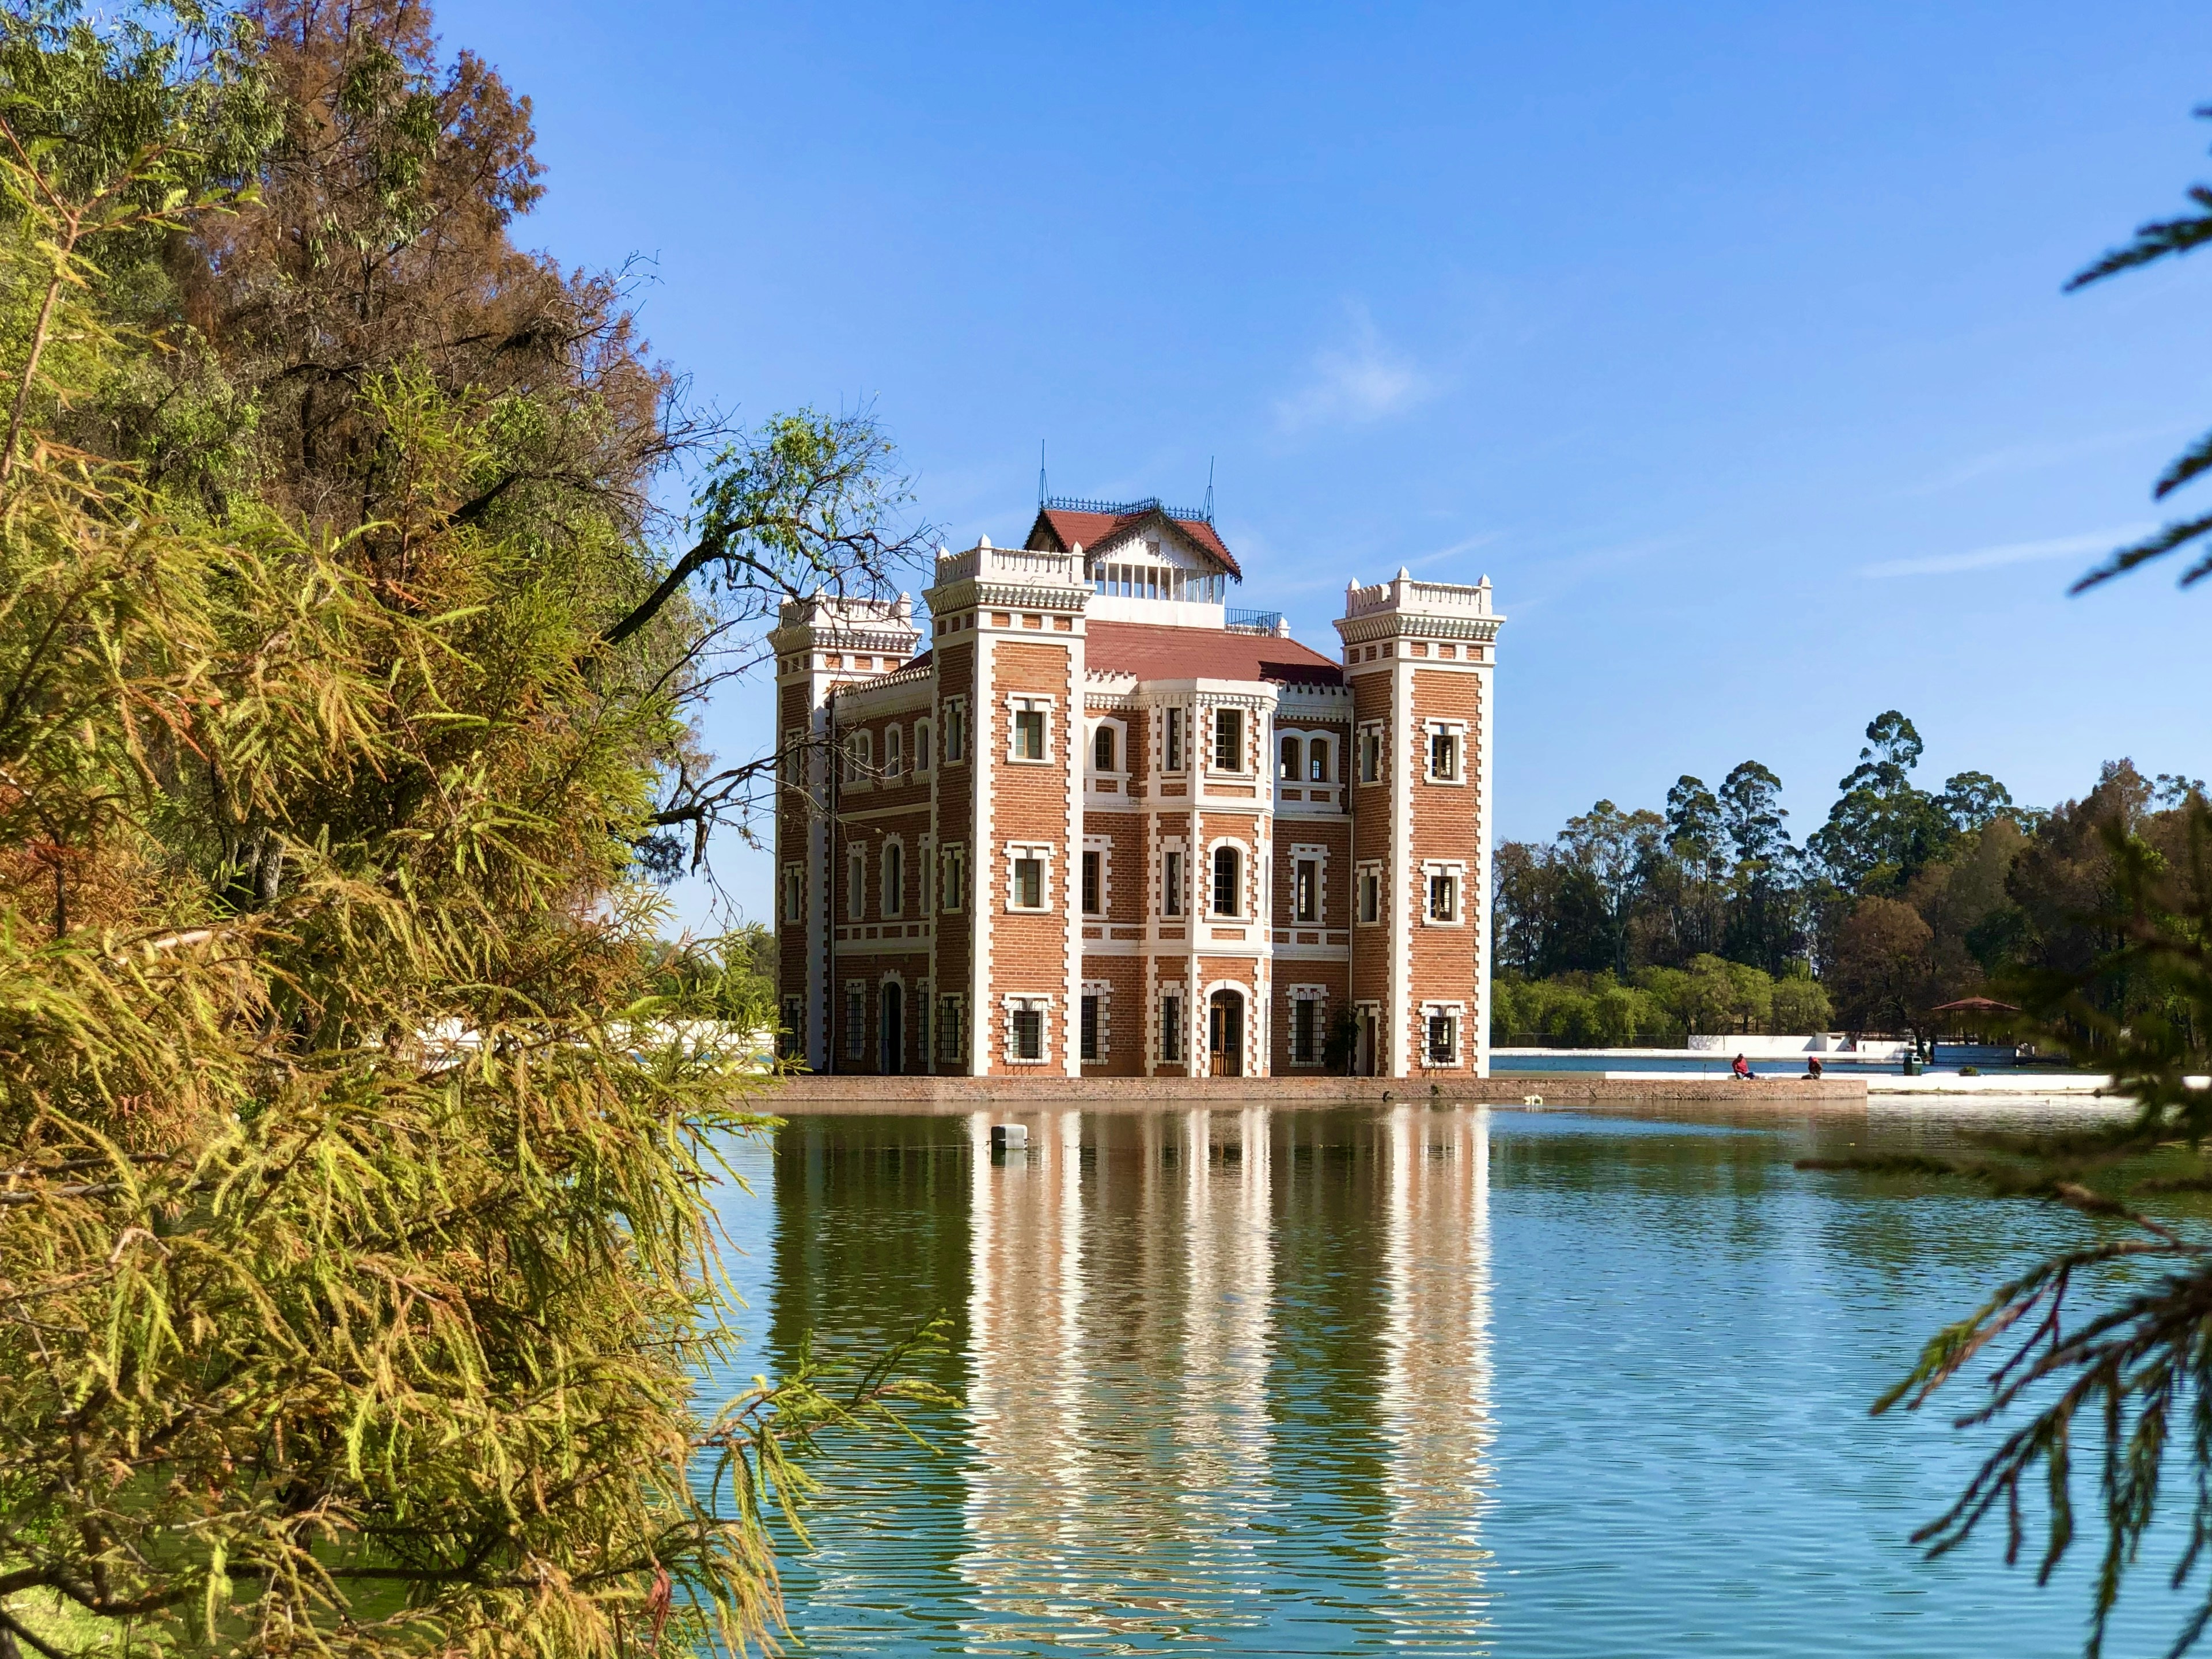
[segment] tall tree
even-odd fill
[[[1731,900],[1727,951],[1730,956],[1772,973],[1781,970],[1797,943],[1792,895],[1796,854],[1784,821],[1789,814],[1780,805],[1781,781],[1771,769],[1755,761],[1745,761],[1733,769],[1718,790],[1723,823],[1735,858],[1730,872]]]
[[[428,68],[418,10],[292,15],[299,28],[269,48],[287,134],[255,208],[202,131],[266,65],[190,47],[190,17],[149,82],[138,35],[0,16],[0,68],[65,138],[32,147],[0,132],[0,380],[15,418],[0,468],[0,1632],[53,1659],[59,1599],[127,1642],[242,1654],[571,1654],[758,1644],[778,1626],[770,1535],[761,1513],[802,1481],[785,1455],[815,1428],[880,1406],[899,1383],[871,1372],[832,1400],[812,1376],[764,1387],[716,1419],[694,1400],[699,1367],[726,1347],[710,1187],[723,1138],[753,1125],[739,1047],[714,1036],[719,994],[704,977],[661,974],[653,894],[637,878],[667,778],[687,763],[696,680],[688,667],[717,624],[686,592],[614,644],[606,630],[659,577],[635,465],[585,441],[652,426],[653,370],[597,360],[573,337],[511,346],[539,368],[481,386],[455,366],[500,343],[445,342],[440,330],[537,314],[501,287],[506,217],[527,204],[520,107],[467,66]],[[221,469],[153,464],[176,451],[147,387],[209,415]],[[598,472],[520,479],[472,512],[516,456],[605,462]],[[473,248],[482,293],[439,272],[440,245]],[[152,149],[93,137],[134,122],[157,131]]]
[[[1846,893],[1896,893],[1924,864],[1943,855],[1954,830],[1946,806],[1911,782],[1924,746],[1912,722],[1899,711],[1889,710],[1875,717],[1866,728],[1867,743],[1853,771],[1838,783],[1839,795],[1822,828],[1809,839],[1808,848]]]
[[[1652,864],[1659,855],[1666,821],[1650,810],[1624,811],[1609,800],[1601,799],[1586,813],[1568,820],[1559,838],[1561,851],[1570,862],[1588,872],[1603,900],[1613,944],[1613,958],[1607,965],[1625,975],[1629,966],[1627,956],[1630,916],[1650,878]]]

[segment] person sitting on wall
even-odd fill
[[[1808,1055],[1808,1070],[1802,1080],[1821,1080],[1823,1067],[1820,1059],[1816,1055]]]
[[[1740,1054],[1735,1057],[1731,1068],[1734,1078],[1740,1081],[1754,1080],[1754,1075],[1745,1054]]]

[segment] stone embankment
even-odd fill
[[[800,1076],[789,1079],[765,1104],[785,1115],[818,1113],[961,1114],[989,1108],[1038,1109],[1077,1106],[1091,1111],[1148,1110],[1165,1105],[1234,1107],[1259,1104],[1279,1109],[1405,1103],[1523,1104],[1534,1095],[1547,1107],[1585,1107],[1665,1102],[1762,1107],[1766,1109],[1864,1107],[1868,1087],[1864,1079],[1761,1079],[1747,1083],[1710,1077],[1649,1075],[1633,1079],[1565,1073],[1541,1076],[1462,1080],[1432,1091],[1425,1081],[1378,1078],[1119,1079]]]

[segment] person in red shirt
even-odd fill
[[[1754,1075],[1745,1055],[1740,1053],[1735,1059],[1732,1067],[1732,1073],[1736,1080],[1753,1080]]]

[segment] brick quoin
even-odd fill
[[[909,601],[815,599],[786,604],[775,631],[779,742],[795,734],[803,750],[782,773],[775,832],[779,988],[795,1046],[815,1072],[1048,1080],[1147,1079],[1164,1088],[1223,1066],[1245,1076],[1319,1076],[1318,1053],[1344,1010],[1365,1016],[1357,1066],[1382,1077],[1465,1079],[1486,1073],[1491,807],[1489,690],[1498,623],[1487,586],[1395,580],[1347,590],[1339,661],[1292,641],[1279,625],[1229,624],[1222,601],[1242,572],[1208,522],[1144,502],[1111,512],[1045,507],[1021,549],[977,547],[939,556],[924,631]],[[1241,999],[1242,1042],[1233,1057],[1210,1054],[1211,1000],[1225,989]],[[1043,864],[1044,907],[1015,903],[1014,859],[1034,852]],[[1233,909],[1215,913],[1215,848],[1238,854]],[[1314,1002],[1315,1063],[1292,1060],[1296,1006]],[[1040,762],[1017,751],[1018,719],[1042,714],[1047,750]],[[1102,856],[1102,910],[1081,908],[1085,851]],[[1297,914],[1299,860],[1316,865],[1317,914]],[[1430,775],[1431,734],[1455,738],[1453,776]],[[1099,1053],[1081,1058],[1085,997],[1097,999]],[[1037,1058],[1024,1060],[1014,1006],[1036,1011]],[[1449,917],[1431,916],[1431,878],[1443,871],[1454,881]],[[1163,1054],[1163,1019],[1180,1010],[1182,1057]],[[1363,918],[1361,877],[1377,873],[1376,921]],[[1165,893],[1170,853],[1180,859],[1181,904]],[[1360,775],[1367,732],[1378,734],[1373,780]],[[1447,1011],[1455,1040],[1439,1048],[1430,1021]],[[884,987],[896,987],[899,1029],[890,1033]],[[900,848],[899,886],[887,890],[890,848]]]

